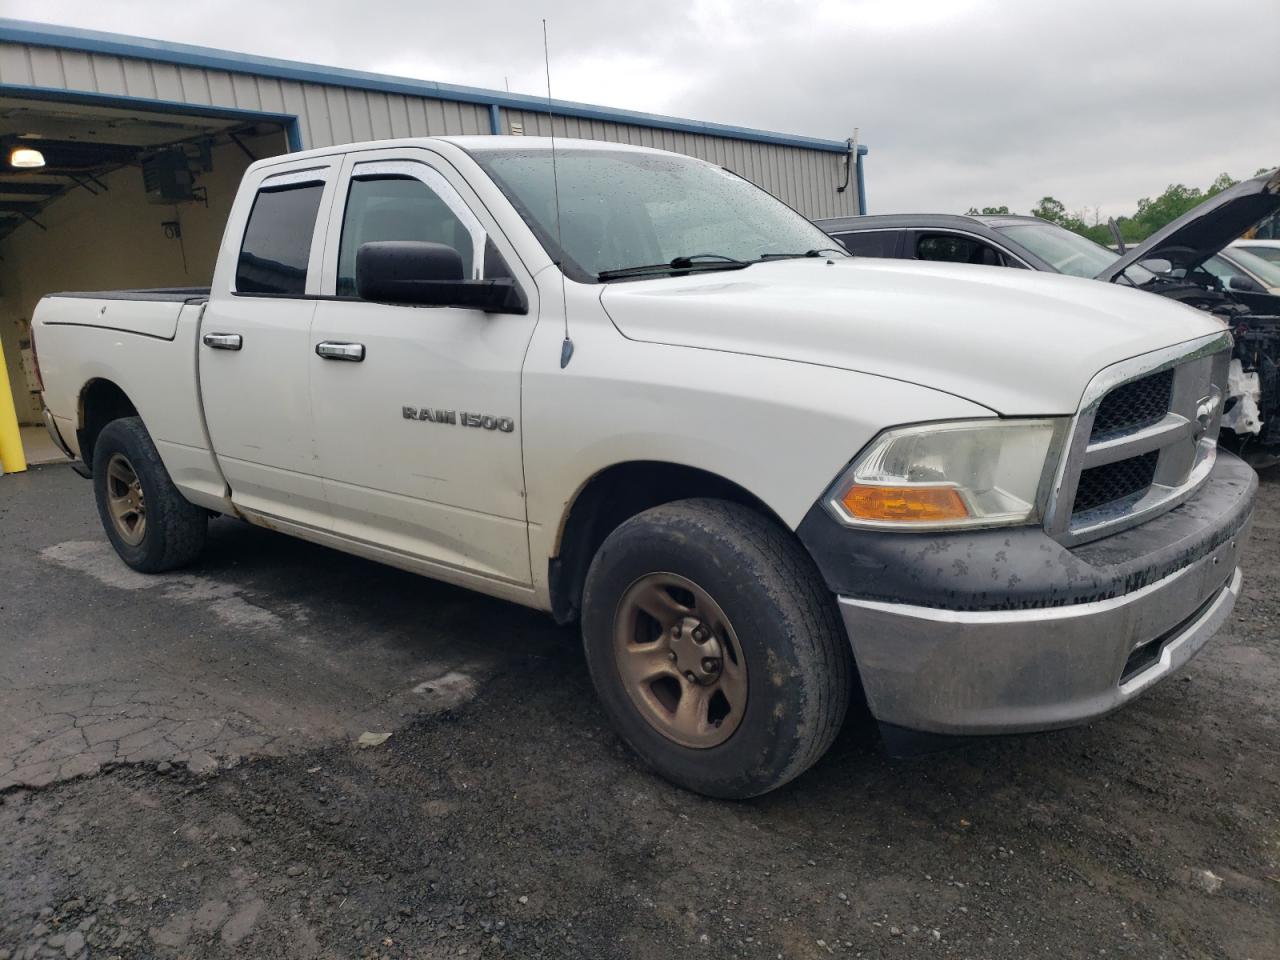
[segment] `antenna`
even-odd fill
[[[564,252],[562,239],[561,216],[554,123],[554,114],[552,108],[551,80],[547,34],[547,23],[544,17],[542,23],[544,42],[544,60],[547,90],[547,110],[550,127],[551,148],[557,245],[562,259],[556,264],[561,276],[562,296],[562,305],[564,312],[564,338],[562,344],[560,366],[564,370],[573,355],[574,346],[569,334],[568,324],[566,283],[563,267]]]

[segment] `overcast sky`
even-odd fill
[[[1220,171],[1239,178],[1280,162],[1280,0],[1070,0],[870,0],[750,3],[725,0],[650,0],[622,3],[581,0],[453,0],[204,0],[200,4],[154,0],[1,0],[3,15],[455,83],[545,95],[540,18],[549,20],[553,94],[558,98],[842,140],[857,127],[869,150],[866,185],[871,212],[924,211],[962,212],[970,206],[1006,204],[1021,212],[1049,193],[1074,210],[1101,208],[1102,216],[1130,212],[1137,197],[1158,195],[1172,181],[1205,187]]]

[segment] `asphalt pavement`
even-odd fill
[[[914,762],[886,759],[869,725],[854,719],[827,758],[788,788],[746,804],[708,801],[672,787],[641,769],[608,729],[592,695],[574,633],[533,612],[222,518],[212,523],[209,551],[193,569],[154,578],[132,573],[115,558],[99,528],[89,484],[59,465],[0,478],[0,960],[33,957],[762,957],[1280,957],[1280,561],[1280,474],[1264,477],[1241,601],[1227,627],[1186,670],[1117,714],[1069,732],[986,741]]]

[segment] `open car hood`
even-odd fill
[[[1213,196],[1130,249],[1097,275],[1097,279],[1114,282],[1134,263],[1154,258],[1167,259],[1177,268],[1193,269],[1221,250],[1251,227],[1280,209],[1280,167],[1269,172],[1244,181]]]

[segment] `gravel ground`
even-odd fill
[[[1112,717],[1069,732],[987,741],[913,762],[887,760],[865,722],[851,722],[831,753],[811,772],[774,795],[746,803],[711,802],[673,788],[639,769],[604,724],[572,634],[538,615],[225,520],[215,523],[210,554],[191,572],[137,582],[101,546],[88,485],[59,468],[0,480],[0,778],[0,957],[640,957],[1061,957],[1280,958],[1280,664],[1279,609],[1280,473],[1264,478],[1242,599],[1229,626],[1186,671]],[[391,735],[377,746],[358,746],[363,732]]]

